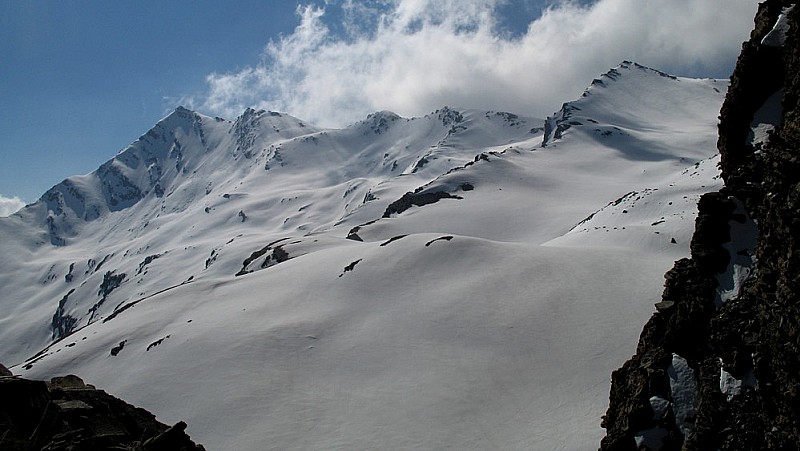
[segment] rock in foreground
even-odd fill
[[[4,371],[0,376],[0,443],[2,450],[45,450],[50,451],[120,449],[150,451],[204,450],[203,446],[194,443],[184,431],[187,425],[182,421],[170,427],[157,421],[154,415],[144,409],[133,406],[90,385],[73,375],[53,378],[49,383],[10,376]]]

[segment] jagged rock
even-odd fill
[[[146,272],[147,265],[148,265],[157,259],[164,255],[165,254],[154,254],[146,257],[139,265],[137,269],[136,274],[137,275],[141,274],[143,271]]]
[[[182,421],[171,427],[157,421],[154,415],[143,409],[132,406],[123,401],[85,383],[78,376],[70,375],[52,379],[49,385],[42,381],[36,381],[15,377],[0,378],[0,440],[0,448],[11,451],[26,450],[68,451],[111,449],[177,451],[204,450],[202,445],[195,444],[185,432],[186,424]]]
[[[277,240],[270,243],[261,249],[254,252],[247,258],[243,262],[241,270],[234,275],[239,276],[247,274],[251,272],[248,267],[253,261],[272,250],[272,254],[268,256],[262,264],[260,268],[266,268],[271,260],[277,264],[288,260],[291,258],[287,252],[280,246],[275,245],[290,238],[284,238]]]
[[[87,386],[82,379],[77,376],[73,375],[69,375],[61,377],[53,377],[48,385],[49,390],[60,389],[83,389],[87,388]]]
[[[124,347],[127,341],[128,340],[124,340],[120,342],[119,343],[119,344],[111,349],[110,354],[112,356],[117,356],[119,353]]]
[[[180,421],[157,436],[147,440],[143,444],[142,449],[145,451],[154,451],[180,449],[185,449],[185,443],[189,438],[185,431],[187,425],[184,421]]]
[[[760,5],[749,42],[744,43],[720,117],[718,148],[725,187],[719,192],[706,194],[699,201],[695,232],[691,244],[691,259],[682,259],[667,273],[664,293],[640,337],[636,355],[613,374],[609,408],[601,423],[607,432],[600,445],[603,450],[659,449],[664,450],[734,450],[797,449],[800,438],[800,156],[800,36],[797,32],[800,8],[789,9],[791,1],[769,0]],[[738,204],[757,223],[756,262],[750,277],[743,281],[737,297],[721,299],[717,282],[725,274],[735,251],[726,245],[733,240],[731,224],[744,222]],[[681,356],[695,375],[694,415],[685,419],[683,427],[678,427],[673,396],[664,387],[671,356]],[[748,139],[756,111],[783,89],[782,120],[765,142],[756,143]],[[787,13],[789,32],[783,46],[762,42],[782,13]],[[670,402],[662,419],[654,420],[650,400],[655,398]],[[658,430],[661,441],[648,440]]]
[[[98,292],[98,296],[100,296],[105,300],[112,291],[119,287],[126,277],[126,273],[117,274],[113,271],[107,271],[104,275],[103,280],[99,288]]]
[[[344,267],[343,272],[338,277],[342,277],[343,274],[347,272],[353,271],[355,267],[358,263],[362,261],[362,259],[358,259],[358,260],[352,262],[346,266]]]
[[[60,301],[57,309],[53,316],[51,324],[52,332],[52,338],[56,339],[65,337],[72,333],[77,323],[77,319],[65,313],[65,307],[70,295],[76,290],[73,287]]]
[[[363,122],[362,120],[363,133],[364,135],[373,134],[379,135],[388,131],[393,123],[402,118],[396,114],[389,111],[382,111],[369,114]]]
[[[690,246],[692,259],[697,262],[697,267],[708,274],[722,273],[726,270],[730,257],[729,253],[722,245],[731,240],[728,223],[731,219],[731,215],[735,209],[735,202],[720,192],[713,192],[702,195],[698,202],[698,215],[696,219],[695,231]]]
[[[427,192],[408,192],[399,199],[388,205],[382,217],[387,218],[394,214],[399,214],[407,210],[413,206],[422,206],[435,203],[442,199],[463,199],[462,197],[448,193],[444,191],[429,191]]]

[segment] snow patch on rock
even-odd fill
[[[737,207],[731,215],[735,218],[729,222],[731,240],[722,246],[729,252],[730,257],[727,269],[724,273],[720,273],[715,276],[718,282],[716,303],[718,307],[730,300],[738,297],[746,281],[753,276],[756,261],[755,250],[757,235],[757,225],[747,212],[740,200],[734,199]]]
[[[685,437],[689,435],[694,425],[695,405],[695,401],[697,394],[697,384],[694,371],[689,365],[687,360],[677,354],[673,354],[672,362],[667,370],[669,378],[673,409],[677,425]]]
[[[788,15],[793,9],[795,5],[791,5],[783,8],[781,13],[771,31],[762,39],[761,44],[764,45],[774,47],[782,47],[784,44],[790,28],[788,21]]]

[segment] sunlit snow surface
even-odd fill
[[[179,110],[107,164],[105,179],[95,173],[74,178],[37,204],[0,223],[0,249],[7,261],[0,279],[4,292],[0,305],[0,359],[17,374],[41,378],[69,372],[154,413],[165,423],[187,420],[190,436],[212,449],[594,449],[602,436],[599,419],[606,409],[610,374],[634,352],[638,334],[660,296],[664,272],[688,251],[698,195],[720,187],[715,155],[717,116],[727,85],[724,81],[675,78],[627,62],[599,79],[571,107],[570,126],[542,147],[544,121],[505,113],[447,109],[409,120],[384,111],[343,130],[323,130],[284,114],[251,111],[233,123]],[[452,197],[384,216],[388,206],[419,187],[421,193],[446,192]],[[53,316],[67,293],[59,313],[75,318],[75,332],[51,346]],[[102,281],[125,273],[124,279],[102,299]],[[52,246],[53,229],[66,246]]]

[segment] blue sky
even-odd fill
[[[574,2],[535,0],[322,0],[300,3],[292,1],[37,1],[0,0],[0,209],[21,201],[32,202],[67,176],[91,172],[154,125],[162,116],[181,104],[207,114],[235,118],[247,105],[279,110],[324,126],[343,126],[377,110],[390,109],[405,116],[420,115],[444,105],[471,108],[500,109],[543,117],[578,95],[592,79],[626,58],[679,75],[727,78],[751,26],[757,2],[748,0],[605,0]]]
[[[3,107],[0,114],[0,195],[15,195],[32,203],[49,188],[68,176],[90,172],[154,125],[172,105],[168,99],[204,89],[206,74],[216,71],[235,70],[258,59],[267,40],[281,33],[290,33],[296,24],[294,2],[245,1],[235,2],[207,1],[29,1],[2,0],[0,10],[0,95]]]

